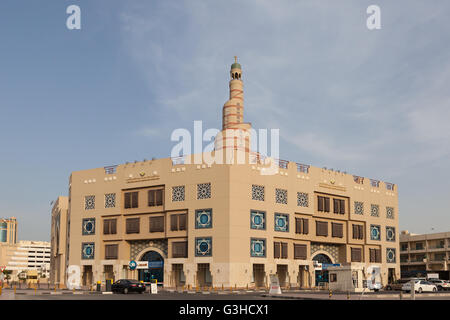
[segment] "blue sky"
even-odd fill
[[[400,229],[417,233],[450,231],[450,89],[450,26],[448,21],[449,1],[363,1],[287,1],[246,0],[242,1],[179,1],[49,0],[43,1],[1,0],[0,5],[0,180],[0,216],[19,218],[19,239],[48,240],[50,229],[50,201],[67,193],[69,172],[154,157],[168,157],[173,144],[169,136],[175,128],[192,128],[194,120],[204,120],[203,128],[219,128],[221,124],[221,107],[228,98],[228,70],[236,54],[242,66],[245,90],[245,119],[256,128],[280,128],[280,158],[332,168],[367,177],[395,183],[399,186]],[[382,30],[369,31],[366,27],[366,9],[371,3],[381,6]],[[66,28],[66,9],[71,3],[81,6],[82,29],[71,31]]]

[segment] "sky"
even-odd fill
[[[426,1],[332,0],[267,0],[189,1],[49,0],[43,1],[1,0],[0,6],[0,217],[18,217],[20,240],[50,240],[51,201],[67,193],[70,172],[145,159],[168,157],[175,142],[170,141],[171,132],[179,127],[193,131],[193,120],[203,120],[203,128],[221,128],[221,107],[228,98],[229,69],[236,55],[242,67],[245,101],[244,121],[251,122],[254,128],[280,128],[280,158],[321,167],[325,166],[361,176],[396,183],[399,194],[399,228],[415,233],[450,232],[450,26],[448,19],[450,4],[447,0]],[[81,30],[70,30],[66,27],[67,7],[75,4],[81,8]],[[374,4],[381,8],[381,30],[369,30],[366,25],[368,6]]]

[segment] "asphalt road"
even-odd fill
[[[77,292],[74,294],[69,291],[61,291],[57,294],[47,290],[17,290],[15,295],[13,289],[3,289],[0,300],[287,300],[285,299],[294,300],[358,300],[400,300],[400,292],[384,292],[377,294],[372,293],[358,294],[352,294],[348,296],[344,293],[335,293],[330,298],[327,293],[319,292],[285,292],[280,296],[269,296],[267,292],[248,292],[242,291],[238,293],[219,293],[213,292],[209,293],[195,292],[172,292],[161,290],[156,294],[143,293],[143,294],[134,293],[124,294],[106,294],[83,292]],[[450,292],[444,293],[440,292],[435,294],[431,293],[416,294],[416,300],[450,300]],[[411,300],[410,295],[404,294],[402,300]]]
[[[59,294],[52,294],[40,292],[29,291],[23,290],[24,291],[17,290],[15,295],[12,290],[3,290],[0,300],[263,300],[278,299],[271,297],[263,297],[261,293],[257,292],[247,293],[229,293],[225,294],[213,293],[184,293],[161,291],[156,294],[143,293],[143,294],[134,293],[124,294],[101,294],[81,293],[73,294],[70,292]]]

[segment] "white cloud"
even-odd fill
[[[284,1],[255,1],[199,2],[184,1],[128,6],[123,15],[123,30],[124,46],[145,76],[157,107],[167,111],[167,126],[173,125],[175,115],[188,123],[197,118],[220,122],[221,107],[228,97],[228,70],[234,55],[238,55],[243,68],[245,104],[245,121],[251,122],[255,128],[279,128],[284,142],[282,158],[312,160],[313,164],[352,170],[357,174],[401,182],[415,169],[430,162],[443,163],[450,152],[450,96],[448,86],[450,78],[449,45],[441,35],[446,29],[448,4],[442,2],[433,7],[418,1],[380,1],[382,12],[382,30],[368,31],[365,24],[367,6],[372,3],[361,1],[328,1],[314,2]],[[442,165],[450,171],[450,164]]]

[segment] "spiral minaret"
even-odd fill
[[[235,150],[242,150],[249,152],[250,141],[249,136],[249,131],[251,128],[251,123],[244,123],[244,97],[241,65],[237,61],[237,57],[235,56],[235,62],[231,65],[229,87],[229,100],[224,105],[222,111],[222,131],[220,136],[216,140],[216,145],[215,143],[216,150],[231,148]],[[242,135],[246,135],[243,139],[239,139]]]

